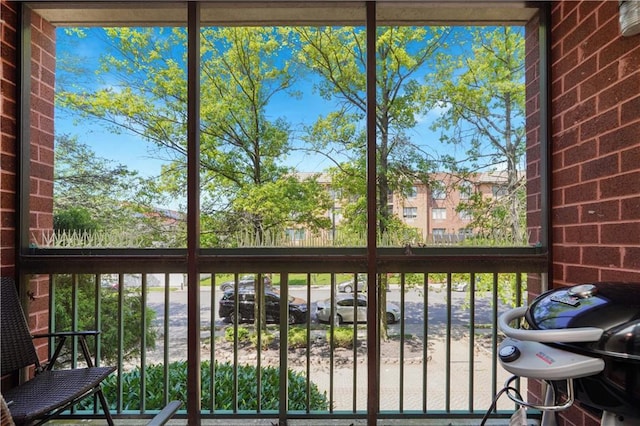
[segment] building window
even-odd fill
[[[408,192],[407,194],[407,198],[410,199],[416,199],[417,197],[418,191],[417,187],[413,186]]]
[[[462,200],[467,200],[470,198],[474,191],[473,186],[470,182],[466,181],[459,183],[459,198]]]
[[[418,217],[417,216],[417,207],[404,207],[403,210],[403,217],[409,219]]]
[[[57,51],[63,65],[62,54],[76,54],[69,47],[85,41],[89,42],[82,49],[94,50],[96,56],[111,54],[109,49],[122,41],[122,46],[130,46],[131,51],[148,51],[149,54],[129,55],[120,59],[117,55],[106,70],[101,66],[84,73],[81,81],[76,81],[60,67],[56,72],[56,96],[66,96],[67,102],[61,102],[65,107],[64,115],[56,113],[57,128],[73,128],[70,123],[75,121],[83,125],[100,126],[104,125],[110,129],[117,128],[117,132],[110,134],[103,132],[104,140],[93,137],[88,140],[80,138],[80,142],[96,144],[98,148],[110,147],[111,140],[124,140],[113,135],[153,135],[141,141],[141,146],[159,155],[150,162],[146,149],[139,158],[146,159],[140,170],[134,169],[142,163],[134,160],[134,156],[127,152],[127,166],[134,172],[151,176],[160,175],[159,170],[163,170],[168,183],[180,183],[176,185],[159,185],[158,194],[152,193],[158,200],[150,200],[149,204],[171,212],[172,216],[186,217],[188,177],[186,173],[187,153],[196,144],[188,145],[190,135],[185,132],[188,113],[186,99],[197,99],[204,107],[194,119],[200,120],[197,124],[204,135],[199,145],[202,168],[202,181],[213,183],[200,185],[195,182],[188,182],[200,189],[199,200],[204,208],[200,209],[203,228],[199,245],[204,248],[224,247],[231,241],[241,241],[241,246],[250,247],[270,241],[281,241],[285,230],[315,226],[315,222],[306,221],[305,218],[318,219],[327,212],[315,208],[324,194],[312,185],[296,185],[283,183],[289,171],[271,165],[281,165],[290,148],[278,145],[283,141],[295,140],[305,152],[313,152],[313,147],[308,142],[316,136],[312,132],[308,135],[291,133],[292,123],[303,123],[310,131],[316,124],[337,125],[341,127],[332,129],[333,137],[320,142],[331,144],[327,152],[337,153],[331,160],[354,167],[353,170],[346,168],[343,178],[348,185],[341,185],[344,191],[330,190],[330,198],[346,203],[358,203],[365,199],[365,180],[372,182],[379,178],[374,172],[371,176],[364,173],[365,157],[366,150],[356,149],[352,142],[364,140],[365,130],[375,131],[376,119],[362,120],[362,114],[355,114],[344,122],[338,120],[333,123],[324,120],[333,112],[340,112],[345,104],[354,111],[366,111],[366,104],[361,101],[387,89],[383,84],[367,92],[367,85],[361,85],[367,75],[367,68],[361,59],[367,57],[365,38],[367,28],[365,3],[345,7],[332,5],[326,9],[324,17],[312,16],[313,11],[303,2],[292,2],[285,7],[265,2],[253,2],[249,9],[227,2],[222,6],[216,3],[202,2],[202,22],[191,22],[201,28],[201,53],[193,65],[200,68],[203,82],[199,91],[188,92],[186,65],[183,59],[189,51],[184,35],[187,22],[175,23],[175,35],[164,34],[164,26],[155,27],[160,21],[175,22],[174,16],[189,16],[185,14],[176,15],[172,7],[165,12],[166,19],[158,20],[147,13],[136,14],[132,22],[128,13],[111,14],[106,6],[98,22],[104,22],[105,27],[127,29],[112,34],[99,26],[93,27],[80,37],[79,33],[64,27],[84,27],[84,2],[56,2],[54,7],[37,6],[34,1],[34,12],[49,20],[56,29],[56,42],[59,48],[68,47]],[[395,188],[397,195],[403,196],[399,188],[405,188],[408,199],[414,199],[430,190],[433,199],[442,200],[448,198],[449,177],[436,183],[436,188],[429,188],[418,182],[419,172],[444,174],[445,167],[423,164],[424,156],[413,156],[417,152],[425,154],[423,150],[439,149],[440,144],[430,142],[430,133],[424,133],[414,120],[425,117],[403,116],[414,107],[425,108],[419,96],[413,99],[398,98],[399,103],[385,105],[380,111],[387,111],[386,107],[393,107],[391,111],[402,116],[396,116],[386,134],[395,135],[392,144],[400,149],[384,160],[400,166],[392,174],[391,187]],[[390,2],[379,2],[377,31],[397,35],[400,42],[405,42],[405,48],[410,57],[419,51],[430,52],[440,49],[435,43],[451,34],[452,40],[471,31],[475,34],[493,34],[495,28],[482,25],[474,26],[473,19],[468,19],[469,28],[455,25],[451,27],[432,26],[421,26],[426,22],[431,22],[432,7],[398,8]],[[325,56],[312,57],[306,53],[313,49],[309,41],[314,36],[339,36],[341,32],[324,31],[324,25],[328,29],[335,27],[344,30],[344,36],[353,41],[352,46],[358,46],[358,53],[349,56],[349,67],[359,72],[352,84],[354,92],[345,97],[338,92],[327,89],[332,99],[322,99],[304,79],[298,79],[296,73],[287,74],[289,67],[284,64],[291,59],[292,65],[304,58],[304,66],[318,81],[327,83],[327,88],[332,84],[330,76],[322,76],[318,64]],[[525,96],[526,76],[522,72],[525,62],[523,43],[525,34],[523,24],[534,18],[537,12],[536,8],[517,9],[524,15],[516,19],[505,18],[503,23],[496,23],[498,29],[504,24],[504,30],[494,36],[506,37],[509,46],[514,46],[514,59],[513,78],[519,91]],[[438,89],[444,99],[451,79],[447,69],[432,70],[433,63],[426,61],[416,68],[414,75],[398,80],[398,90],[408,95],[407,88],[400,84],[405,81],[432,89]],[[255,50],[257,60],[261,67],[231,67],[222,70],[218,60],[228,54],[232,57],[244,47],[249,35],[257,37],[256,40],[264,40],[259,37],[272,37],[274,43],[259,43],[262,54]],[[95,83],[100,80],[109,81],[109,87],[136,87],[140,89],[131,95],[142,105],[154,105],[143,112],[152,118],[137,117],[134,125],[125,115],[130,112],[127,102],[120,102],[124,94],[115,89],[111,96],[102,96],[102,86]],[[230,114],[223,130],[221,112],[226,108],[216,108],[217,101],[224,105],[239,107],[243,111],[258,111],[255,120],[265,120],[259,127],[261,134],[244,136],[236,134],[236,129],[249,127],[244,123],[234,123],[234,120],[242,119],[245,114]],[[168,232],[156,233],[161,241],[154,240],[129,243],[125,242],[126,247],[148,244],[154,246],[185,248],[186,232],[182,221],[172,221],[172,236]],[[307,160],[298,163],[304,168],[294,171],[311,175],[324,187],[332,185],[327,165],[312,154]],[[226,81],[260,81],[261,99],[271,99],[272,103],[255,105],[253,109],[242,107],[257,98],[245,98],[246,89],[235,91]],[[244,203],[245,209],[249,207],[254,210],[250,214],[261,219],[256,221],[240,221],[229,226],[224,222],[204,217],[212,212],[222,212],[230,217],[238,217],[238,213],[229,207]],[[453,66],[460,57],[480,62],[481,57],[475,58],[473,37],[460,37],[461,44],[450,52],[445,49],[440,53],[456,53],[448,59]],[[527,134],[520,131],[526,123],[526,116],[518,103],[505,107],[498,105],[491,113],[504,115],[508,111],[513,117],[508,121],[519,127],[510,133],[516,135]],[[108,195],[122,197],[108,203],[113,206],[132,206],[139,210],[148,206],[135,204],[129,191],[122,191],[123,195],[109,190]],[[260,209],[264,204],[257,198],[266,194],[272,197],[271,210],[300,209],[288,217],[287,223],[278,223],[278,219],[288,212],[272,211],[266,213]],[[393,57],[369,52],[376,57],[377,65],[381,69],[392,70],[395,63]],[[163,90],[156,90],[157,82],[144,74],[151,69],[158,75],[167,76]],[[289,206],[282,201],[282,194],[294,194],[309,200]],[[252,171],[266,174],[242,188],[240,176],[250,176]],[[223,169],[218,162],[224,157],[224,164],[233,165],[234,179],[229,178],[219,171]],[[245,152],[237,147],[252,148],[247,141],[260,140],[261,148],[245,156]],[[443,120],[448,120],[446,105],[434,105],[434,113]],[[289,32],[296,43],[278,44],[278,37],[282,37],[280,30]],[[462,76],[469,71],[463,67],[454,74],[461,89],[467,80]],[[491,145],[479,147],[483,158],[493,158],[494,153]],[[390,204],[396,201],[395,214],[399,216],[401,204],[394,195],[393,190],[388,190]],[[242,18],[233,18],[239,10],[251,10],[245,23]],[[505,83],[488,80],[482,83],[488,87],[502,87]],[[248,187],[257,185],[279,183],[264,191]],[[293,112],[284,114],[286,110],[275,100],[285,100]],[[101,44],[100,50],[94,47],[96,42],[107,36],[113,40]],[[446,219],[446,212],[432,211],[435,219]],[[64,197],[55,196],[55,208],[59,209]],[[277,151],[282,158],[271,158],[264,153]],[[243,199],[247,193],[257,199],[245,204]],[[465,143],[480,140],[470,132]],[[417,212],[402,212],[405,218],[417,217]],[[338,153],[344,153],[358,161],[348,162]],[[85,103],[96,107],[87,117]],[[225,93],[225,97],[213,94],[212,86]],[[318,27],[306,27],[304,22],[318,22]],[[90,69],[100,61],[92,61],[83,65]],[[128,40],[126,35],[130,32],[141,35]],[[418,40],[410,38],[419,33],[427,34]],[[329,43],[326,47],[339,48],[340,43]],[[296,92],[302,96],[286,97],[288,92]],[[73,131],[80,135],[88,134],[81,128]],[[65,16],[63,22],[55,22],[56,16]],[[369,244],[365,239],[359,239],[357,245]],[[247,72],[246,79],[232,79]],[[175,6],[177,11],[184,12],[184,5]],[[465,129],[468,124],[461,122],[455,125]],[[253,160],[263,162],[260,167],[255,167]],[[109,117],[118,117],[118,121],[109,123]],[[338,135],[350,135],[344,142]],[[125,150],[108,149],[109,154]],[[269,235],[263,238],[263,229],[268,229]],[[348,132],[351,128],[358,129],[352,136]],[[291,13],[291,8],[299,6],[297,13]],[[166,44],[173,48],[156,50]],[[357,214],[363,213],[361,208],[352,210]],[[322,105],[319,109],[309,107],[313,104]],[[418,151],[406,152],[413,145]],[[380,96],[379,102],[386,100],[389,96]],[[154,112],[162,122],[152,119]],[[99,78],[94,76],[94,71],[101,71]],[[118,158],[105,158],[110,161],[119,162]],[[524,158],[517,158],[519,165],[524,163]],[[239,238],[250,233],[256,237]],[[524,147],[524,138],[516,142]],[[232,35],[242,34],[246,35],[234,39]],[[444,155],[444,152],[434,152],[434,156]],[[61,163],[56,159],[56,173]],[[117,226],[112,226],[116,237],[118,230]],[[274,46],[278,47],[273,53],[268,52]],[[508,8],[505,17],[514,11]],[[120,60],[129,62],[120,67]],[[225,43],[232,38],[237,41],[233,43]],[[64,80],[75,84],[65,86]],[[168,139],[172,140],[169,146],[164,145]],[[109,101],[107,106],[97,101]],[[403,36],[399,31],[406,31],[407,37]],[[243,202],[235,204],[230,200],[238,200]],[[144,44],[144,40],[158,41]],[[345,216],[351,213],[350,209],[344,212]],[[479,172],[471,170],[469,176]],[[467,198],[467,194],[463,193],[460,198]],[[223,61],[233,66],[233,61]],[[375,149],[375,144],[371,144],[369,149]],[[22,81],[30,81],[27,75]],[[62,188],[60,182],[54,188]],[[119,244],[119,239],[113,238],[115,243]],[[407,16],[398,18],[397,13]],[[165,155],[164,148],[167,152],[175,155]],[[448,172],[450,176],[461,175]],[[133,212],[131,218],[138,218]],[[67,73],[75,71],[71,67]],[[493,118],[483,116],[478,119]],[[433,79],[427,77],[433,73]],[[405,173],[406,167],[411,173]],[[528,152],[523,149],[517,152]],[[515,242],[519,245],[527,243]],[[495,195],[502,195],[501,191]]]
[[[433,208],[432,211],[432,219],[437,220],[447,219],[446,209],[444,208]]]
[[[446,199],[446,192],[444,189],[440,188],[435,188],[433,189],[432,190],[432,198],[436,200],[442,200]]]
[[[460,210],[458,213],[459,218],[462,220],[468,221],[472,220],[472,214],[467,210]]]
[[[433,228],[432,233],[435,236],[441,236],[445,235],[446,231],[446,229],[444,228]]]
[[[301,241],[305,239],[305,230],[303,229],[287,229],[286,234],[287,234],[287,238],[291,241]]]
[[[506,186],[504,185],[493,185],[492,187],[492,191],[493,197],[502,197],[508,195],[508,191]]]

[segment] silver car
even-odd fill
[[[241,289],[247,288],[252,289],[255,287],[255,275],[244,275],[239,279],[238,283],[238,287]],[[235,289],[235,281],[227,281],[220,284],[220,290],[223,292],[231,291]],[[267,275],[263,275],[264,288],[269,291],[273,291],[271,279]]]
[[[361,274],[358,274],[356,283],[354,283],[354,279],[352,278],[349,280],[341,282],[337,286],[338,291],[348,293],[352,293],[357,286],[357,292],[361,292],[366,290],[367,281],[365,276]]]
[[[354,322],[354,318],[359,322],[367,322],[367,299],[365,295],[356,295],[352,294],[342,294],[337,296],[335,302],[336,309],[335,318],[335,323],[340,324],[347,322]],[[331,298],[317,302],[316,308],[316,316],[320,322],[330,322],[332,306]],[[401,313],[398,306],[389,302],[386,308],[386,319],[387,323],[395,323],[399,321]],[[354,303],[356,306],[354,309]]]

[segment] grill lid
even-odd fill
[[[525,316],[527,322],[530,328],[543,330],[548,329],[560,329],[586,327],[597,327],[605,331],[599,342],[586,343],[580,346],[584,349],[589,349],[606,355],[640,358],[640,283],[598,282],[569,287],[555,289],[542,294],[533,301]]]

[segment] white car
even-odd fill
[[[363,295],[356,295],[352,294],[345,294],[337,295],[335,302],[336,309],[335,318],[335,323],[340,324],[347,322],[354,322],[355,318],[358,322],[367,322],[367,298]],[[316,316],[320,322],[330,322],[332,307],[331,298],[317,302],[316,309]],[[386,319],[387,323],[395,323],[399,321],[401,315],[400,308],[396,305],[392,303],[387,303],[386,314]],[[354,309],[354,303],[358,306]]]

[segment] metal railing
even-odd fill
[[[479,259],[471,257],[464,261],[451,258],[452,269],[437,273],[416,269],[414,273],[406,263],[382,262],[377,280],[397,317],[388,326],[388,338],[379,338],[376,352],[367,348],[367,323],[346,321],[350,315],[366,320],[355,303],[348,307],[338,307],[338,303],[353,294],[340,292],[340,281],[356,282],[362,270],[353,270],[353,262],[345,262],[343,270],[333,262],[316,269],[298,264],[287,271],[277,264],[270,275],[266,263],[254,262],[242,270],[234,261],[226,265],[233,273],[216,270],[200,274],[200,297],[202,393],[201,418],[228,418],[281,419],[365,418],[367,409],[367,368],[379,368],[379,418],[481,418],[508,375],[497,365],[496,350],[500,337],[496,326],[499,313],[508,307],[524,303],[528,276],[542,272],[543,257],[527,254],[522,258],[513,260],[506,256]],[[128,265],[125,272],[99,274],[95,265],[88,271],[50,273],[50,328],[66,326],[77,328],[88,322],[103,332],[94,345],[99,364],[115,363],[119,368],[106,393],[117,417],[148,417],[169,400],[186,398],[186,378],[187,352],[187,285],[184,273],[166,272],[166,264],[146,263],[137,274]],[[228,295],[256,294],[249,312],[240,297],[232,297],[230,314],[220,315],[224,293],[220,289],[223,280],[234,284]],[[275,294],[282,300],[291,296],[305,301],[307,310],[290,311],[290,305],[267,299]],[[509,400],[498,403],[496,415],[505,416],[515,408]],[[333,313],[318,319],[318,303],[325,303]],[[268,275],[272,281],[269,287],[254,285],[262,281]],[[444,258],[432,257],[431,266],[446,263]],[[69,416],[88,416],[80,408]],[[248,286],[244,274],[254,277],[254,283]],[[377,353],[377,360],[370,359],[369,353]],[[357,292],[356,299],[367,295]]]

